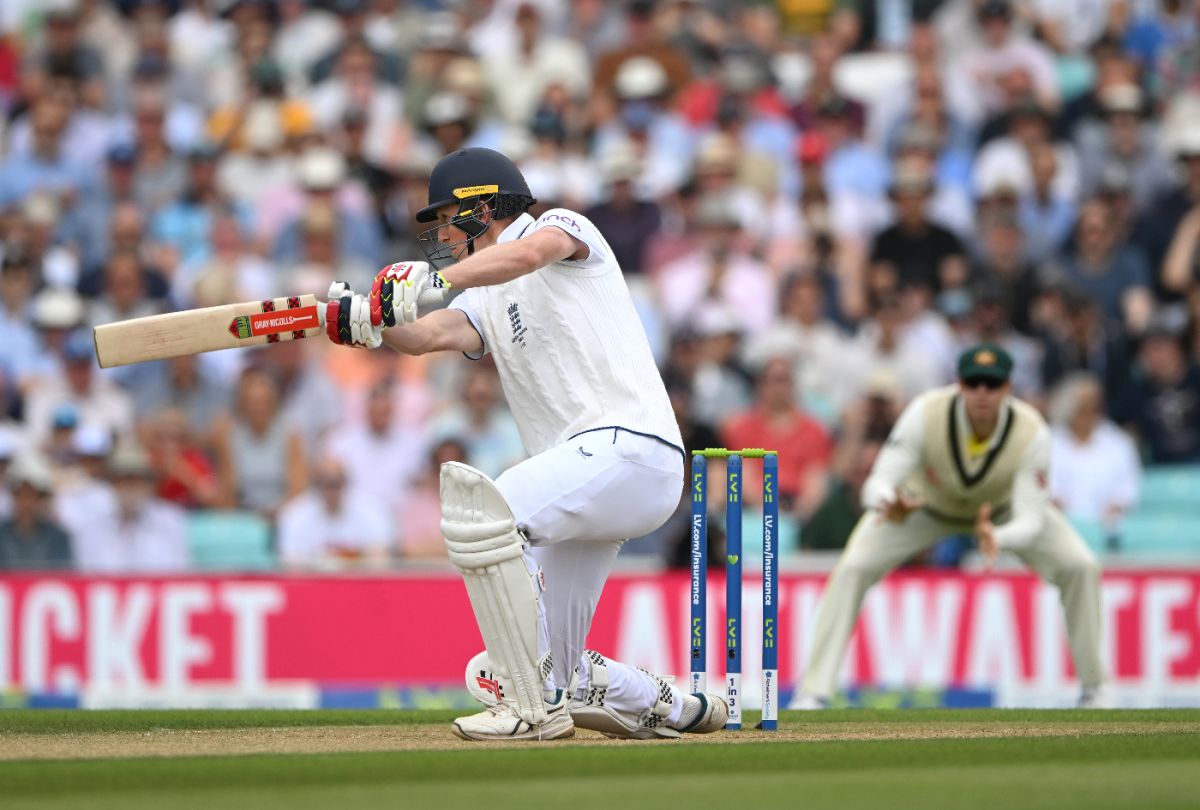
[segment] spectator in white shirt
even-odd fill
[[[694,318],[705,304],[718,303],[736,315],[741,331],[751,334],[761,331],[770,323],[776,312],[775,286],[766,265],[741,249],[742,226],[724,197],[703,197],[698,205],[696,218],[700,231],[697,250],[668,264],[657,273],[655,279],[664,313],[675,328]]]
[[[133,408],[131,398],[98,372],[92,336],[83,331],[74,331],[67,339],[63,347],[64,372],[61,377],[47,379],[31,392],[26,402],[25,420],[34,439],[40,442],[49,435],[55,412],[65,405],[73,406],[78,416],[79,423],[98,425],[119,436],[129,436],[133,426]]]
[[[1082,373],[1068,378],[1061,386],[1052,408],[1050,495],[1069,517],[1102,523],[1110,534],[1116,534],[1124,514],[1137,503],[1140,490],[1141,466],[1135,444],[1129,436],[1104,416],[1102,384],[1093,374]]]
[[[423,472],[428,454],[427,439],[411,428],[403,426],[397,418],[394,398],[395,382],[391,377],[380,380],[369,392],[365,404],[365,420],[360,424],[347,425],[330,434],[325,450],[331,458],[354,458],[358,462],[347,471],[348,485],[353,492],[367,495],[381,504],[393,504],[396,513],[403,511],[412,484]]]
[[[74,524],[72,544],[78,569],[89,573],[168,573],[186,571],[189,563],[185,515],[182,510],[154,496],[154,475],[144,451],[131,443],[118,448],[110,459],[109,468],[113,484],[111,497],[96,497],[93,512]]]
[[[315,469],[313,487],[285,504],[279,516],[279,549],[282,566],[289,569],[334,569],[350,567],[376,567],[386,564],[394,531],[379,499],[365,492],[348,488],[346,471],[338,460],[331,457],[320,462]]]
[[[574,40],[545,33],[542,9],[535,2],[520,2],[515,13],[515,27],[517,34],[513,48],[504,50],[490,47],[482,53],[499,112],[511,124],[525,124],[531,117],[546,88],[552,84],[565,84],[573,96],[585,95],[591,86],[591,66],[582,47]]]
[[[982,47],[964,53],[956,67],[972,83],[988,114],[994,114],[1002,111],[1007,101],[1007,92],[1003,87],[1011,73],[1023,72],[1030,77],[1038,102],[1049,109],[1058,108],[1059,92],[1054,62],[1048,50],[1035,42],[1029,37],[1014,30],[1012,5],[1006,0],[985,0],[978,7],[977,15],[982,35]]]
[[[436,441],[453,438],[465,443],[469,463],[489,476],[497,477],[505,470],[525,458],[525,449],[515,420],[503,401],[499,378],[494,365],[486,361],[473,364],[464,376],[458,404],[440,416],[430,430]]]

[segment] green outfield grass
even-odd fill
[[[694,745],[662,743],[558,747],[552,744],[386,752],[0,762],[0,807],[175,808],[304,808],[333,806],[346,810],[362,807],[596,808],[667,807],[743,810],[784,807],[860,809],[935,808],[1183,808],[1200,804],[1200,711],[1068,712],[1000,711],[845,711],[783,715],[784,731],[863,728],[882,731],[928,727],[931,737],[967,729],[1064,730],[1071,736],[943,739],[898,739],[760,742]],[[0,749],[26,735],[121,735],[240,728],[330,727],[390,724],[437,730],[452,712],[90,712],[0,711]]]

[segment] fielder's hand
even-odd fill
[[[370,296],[371,320],[374,325],[387,327],[414,322],[418,316],[418,305],[435,305],[441,303],[450,285],[439,271],[432,269],[427,262],[398,262],[381,269],[376,275]]]
[[[903,523],[911,513],[921,507],[925,503],[922,498],[908,494],[899,488],[896,488],[893,499],[883,503],[880,510],[883,518],[887,521],[897,523]]]
[[[999,548],[995,536],[995,528],[991,520],[991,503],[984,503],[980,508],[977,517],[975,529],[979,545],[979,549],[985,560],[985,566],[988,571],[993,567],[999,552]]]
[[[329,302],[318,307],[319,316],[326,330],[327,337],[336,344],[364,348],[376,348],[382,345],[382,327],[374,324],[371,319],[370,304],[367,297],[353,292],[345,282],[333,282],[328,293]]]

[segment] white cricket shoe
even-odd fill
[[[788,709],[792,710],[813,711],[830,709],[830,699],[803,692],[797,692],[789,704]]]
[[[1077,707],[1081,709],[1111,709],[1116,708],[1109,690],[1102,686],[1083,690],[1078,702]]]
[[[575,726],[567,709],[567,701],[562,701],[556,707],[547,706],[547,720],[538,724],[531,724],[521,719],[513,708],[506,703],[501,703],[488,707],[485,711],[456,719],[452,727],[453,733],[464,739],[478,741],[512,741],[565,739],[575,736]]]
[[[723,730],[728,720],[729,714],[728,704],[724,698],[712,693],[694,693],[682,696],[683,708],[680,719],[674,728],[683,733],[696,733],[705,734]]]

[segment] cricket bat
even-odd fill
[[[107,368],[231,348],[240,348],[316,336],[322,330],[315,295],[302,295],[189,310],[99,325],[94,330],[94,339],[99,366]]]

